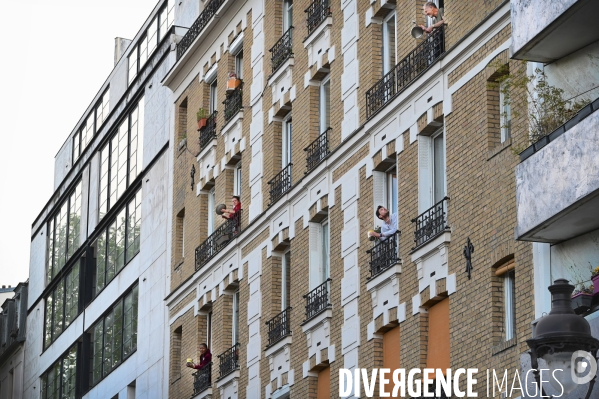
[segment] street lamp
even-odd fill
[[[567,394],[576,388],[578,384],[575,378],[584,370],[582,366],[584,361],[579,357],[573,362],[572,357],[576,351],[584,351],[590,353],[596,361],[599,347],[599,340],[592,337],[589,323],[585,318],[574,313],[571,303],[571,296],[574,286],[570,285],[566,279],[558,279],[548,288],[552,295],[552,309],[548,315],[540,319],[536,326],[533,338],[526,341],[530,348],[531,365],[537,384],[540,388],[541,394],[544,395],[539,379],[538,358],[544,359],[550,371],[551,383],[558,391],[563,389],[563,394]],[[590,382],[586,398],[589,399],[596,379],[595,375]],[[571,369],[574,362],[574,370]]]

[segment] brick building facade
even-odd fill
[[[516,371],[534,315],[532,245],[514,240],[516,209],[514,169],[519,161],[512,149],[528,145],[528,122],[524,113],[502,121],[504,108],[496,82],[502,64],[513,70],[522,66],[508,59],[511,34],[509,1],[444,1],[446,26],[418,40],[409,35],[413,24],[431,24],[421,12],[425,1],[213,0],[204,3],[186,34],[177,38],[177,60],[162,82],[173,91],[172,184],[170,293],[166,299],[169,323],[169,398],[230,398],[336,397],[339,393],[339,370],[359,368],[472,368]],[[370,243],[366,232],[382,224],[374,215],[379,204],[398,214],[398,235]],[[207,343],[213,354],[212,367],[194,372],[186,366],[186,358],[197,362],[201,343]],[[231,206],[231,195],[241,196],[241,216],[227,220],[214,213],[216,204]],[[524,107],[523,93],[513,92],[511,107]],[[471,271],[465,273],[467,244],[472,242]],[[483,377],[474,390],[484,391]],[[184,10],[192,1],[184,0],[179,7]]]

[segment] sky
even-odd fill
[[[28,279],[29,272],[31,225],[53,193],[55,156],[114,67],[114,37],[133,38],[159,0],[40,0],[18,1],[0,0],[3,17],[0,34],[3,39],[0,61],[0,131],[2,138],[0,142],[0,285],[15,285]]]

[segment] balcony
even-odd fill
[[[221,225],[199,246],[195,249],[195,271],[200,270],[205,265],[216,255],[226,247],[233,238],[240,234],[241,230],[242,214],[243,209],[239,211]]]
[[[411,249],[416,250],[435,238],[440,235],[449,228],[446,215],[447,213],[447,204],[450,197],[445,197],[440,201],[414,219],[410,221],[415,224],[414,241],[416,246]]]
[[[239,369],[239,343],[237,343],[228,349],[218,356],[219,362],[219,380]]]
[[[586,46],[599,40],[599,29],[593,28],[596,22],[594,17],[599,14],[599,3],[595,0],[574,0],[551,2],[544,0],[511,0],[512,36],[512,58],[547,63],[553,62]]]
[[[290,327],[290,315],[292,308],[288,307],[270,320],[265,323],[268,327],[268,343],[267,347],[271,346],[278,342],[285,337],[291,334]]]
[[[213,18],[217,11],[226,0],[211,0],[206,6],[178,44],[177,47],[177,61],[185,54],[195,40],[202,32]]]
[[[390,268],[400,262],[399,253],[399,240],[400,234],[398,231],[396,234],[384,240],[379,240],[372,249],[366,251],[370,256],[370,261],[369,265],[370,275],[369,279],[371,279],[382,273]]]
[[[310,5],[304,12],[307,13],[307,24],[308,36],[329,16],[331,15],[330,9],[329,0],[314,0]]]
[[[268,182],[270,186],[269,193],[270,197],[270,201],[269,206],[272,205],[286,193],[287,193],[292,186],[292,164],[290,163],[282,169],[275,177]]]
[[[199,140],[201,149],[204,149],[212,140],[216,139],[216,124],[218,111],[214,111],[207,119],[206,126],[200,130],[200,136]]]
[[[371,118],[381,109],[406,88],[438,59],[445,53],[445,43],[444,39],[446,27],[443,25],[436,29],[389,72],[366,92],[366,107],[367,119]]]
[[[212,363],[209,363],[203,368],[192,374],[194,378],[193,387],[193,396],[198,395],[207,389],[211,387],[211,377]]]
[[[330,278],[324,282],[311,291],[307,294],[303,296],[306,300],[306,321],[310,320],[331,306],[329,302],[329,291],[330,289],[329,284],[331,280]]]
[[[306,159],[307,165],[307,169],[306,174],[312,170],[319,164],[328,156],[329,152],[329,143],[328,134],[331,128],[327,128],[315,141],[313,141],[310,145],[304,149],[307,155]]]
[[[292,42],[292,36],[293,26],[288,29],[269,51],[271,52],[271,57],[272,73],[276,72],[283,64],[283,63],[293,55]]]
[[[599,229],[599,163],[596,158],[599,153],[599,98],[585,107],[574,117],[562,126],[527,149],[521,155],[521,162],[516,168],[517,224],[515,231],[518,240],[557,243]]]
[[[232,118],[236,116],[243,107],[242,102],[243,93],[241,84],[239,87],[227,95],[225,101],[223,101],[224,107],[224,113],[225,123],[228,123]]]

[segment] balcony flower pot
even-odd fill
[[[593,295],[585,293],[579,293],[572,296],[572,306],[576,314],[586,314],[591,308],[592,303],[593,299]]]
[[[234,91],[240,86],[241,82],[242,81],[236,77],[238,76],[234,73],[229,73],[229,77],[227,81],[227,85],[226,90],[227,93],[230,93]]]
[[[599,293],[599,267],[597,267],[593,272],[592,280],[594,287],[593,295],[598,295]]]
[[[209,117],[207,110],[203,108],[200,108],[197,113],[198,129],[202,129],[206,127],[207,123],[208,115]]]

